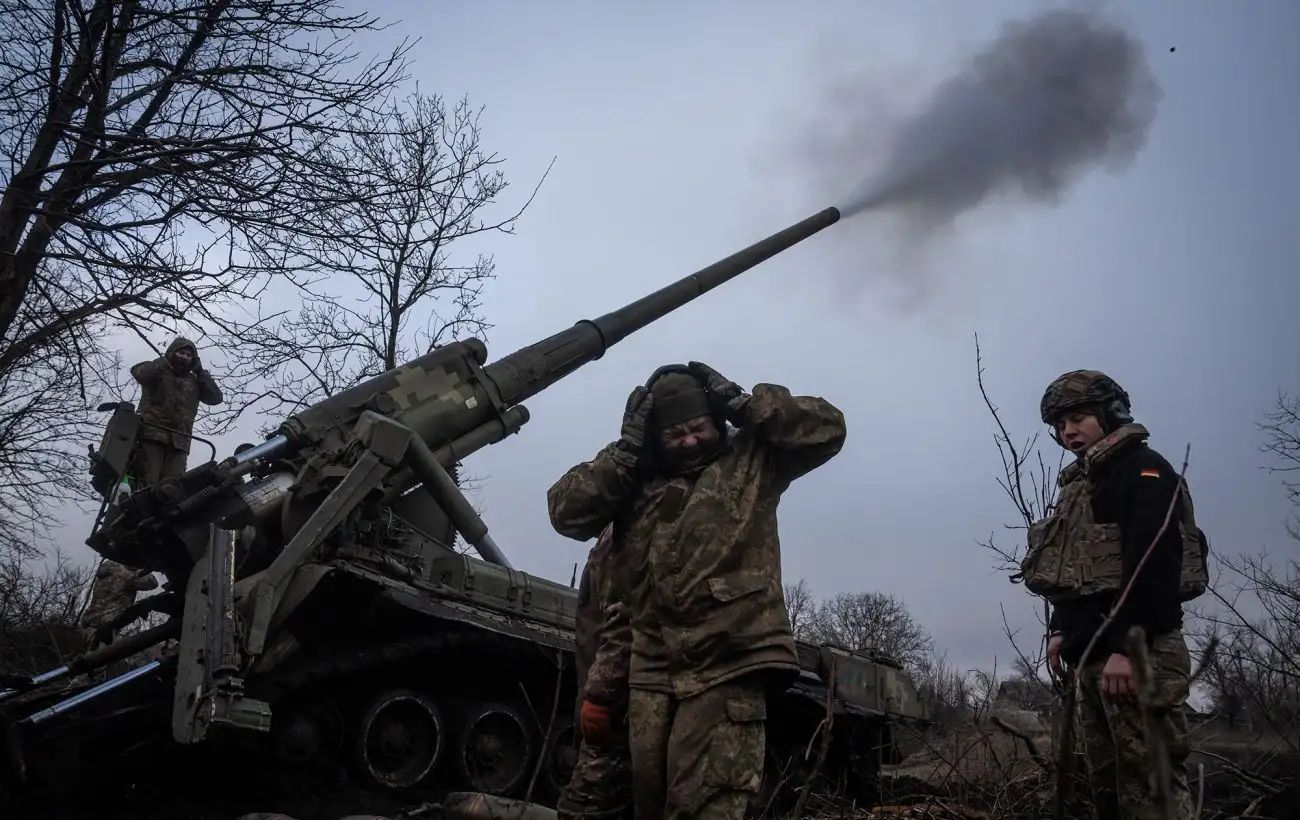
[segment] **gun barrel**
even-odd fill
[[[650,294],[594,320],[582,320],[574,326],[508,355],[483,369],[495,384],[503,403],[511,405],[535,395],[589,362],[600,358],[609,347],[717,287],[838,222],[842,214],[836,207],[830,207]]]
[[[837,222],[842,214],[832,206],[659,290],[596,319],[585,321],[488,364],[486,344],[474,337],[439,347],[412,361],[331,396],[289,418],[277,431],[277,436],[241,454],[243,461],[311,445],[344,444],[353,424],[366,408],[397,417],[433,449],[496,419],[523,400],[541,392],[585,364],[602,357],[607,348],[693,300]]]

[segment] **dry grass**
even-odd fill
[[[869,810],[845,804],[828,795],[811,795],[804,817],[825,820],[836,818],[912,818],[928,820],[1048,820],[1053,817],[1056,792],[1054,738],[1045,728],[1029,733],[995,713],[962,723],[941,734],[908,738],[909,744],[920,747],[899,765],[885,768],[883,803]],[[1227,736],[1212,727],[1200,726],[1193,734],[1194,747],[1189,762],[1193,791],[1204,781],[1201,820],[1228,820],[1264,818],[1279,820],[1300,816],[1300,759],[1280,753],[1278,738]],[[1069,817],[1091,817],[1085,786],[1076,788],[1076,802]]]

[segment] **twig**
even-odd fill
[[[1248,788],[1264,792],[1274,792],[1284,790],[1286,784],[1259,774],[1247,771],[1242,767],[1228,758],[1220,754],[1203,749],[1197,747],[1196,752],[1201,755],[1212,758],[1223,764],[1227,771],[1239,780]]]
[[[1130,594],[1135,582],[1152,554],[1156,545],[1164,536],[1171,522],[1178,499],[1182,496],[1185,486],[1185,476],[1190,456],[1190,443],[1185,450],[1185,457],[1179,476],[1178,486],[1169,503],[1162,525],[1144,552],[1140,560],[1118,598],[1101,624],[1093,634],[1078,662],[1077,666],[1082,669],[1090,658],[1091,653],[1100,639],[1107,631]]]
[[[1145,629],[1134,625],[1127,634],[1127,649],[1133,664],[1139,709],[1145,737],[1148,761],[1151,770],[1149,778],[1153,791],[1154,803],[1159,814],[1169,820],[1174,820],[1172,813],[1173,803],[1171,798],[1172,782],[1172,769],[1169,757],[1169,750],[1164,740],[1159,723],[1158,705],[1154,703],[1155,675],[1147,650]]]
[[[1031,758],[1046,772],[1050,774],[1052,770],[1051,763],[1039,750],[1029,734],[1016,728],[999,716],[995,715],[991,717],[992,724],[1008,734],[1022,740]]]
[[[546,727],[542,746],[524,797],[525,802],[530,800],[539,774],[547,759],[550,748],[554,741],[554,731],[563,680],[563,674],[567,657],[563,652],[557,652],[558,658],[556,662],[557,672],[552,705],[549,721]]]
[[[822,770],[831,745],[834,717],[834,702],[836,689],[838,656],[831,652],[828,676],[827,690],[825,698],[825,716],[818,728],[822,733],[821,742],[814,765],[797,800],[791,816],[792,820],[799,820],[802,816],[813,787]]]
[[[1198,763],[1198,781],[1197,800],[1192,820],[1199,820],[1202,813],[1204,802],[1205,774],[1205,768],[1204,763]]]

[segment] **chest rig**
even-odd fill
[[[1085,457],[1062,470],[1058,479],[1060,490],[1057,503],[1050,515],[1032,524],[1028,530],[1026,554],[1020,565],[1022,579],[1030,592],[1047,597],[1053,603],[1105,593],[1120,593],[1123,579],[1122,548],[1119,525],[1095,522],[1092,504],[1095,486],[1093,477],[1097,469],[1128,447],[1138,445],[1150,435],[1141,424],[1126,424],[1089,450]],[[1182,542],[1182,568],[1178,593],[1179,600],[1185,602],[1200,596],[1208,586],[1208,539],[1195,522],[1192,501],[1185,482],[1181,479],[1182,514],[1170,521],[1169,527],[1177,527]]]

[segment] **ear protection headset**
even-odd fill
[[[653,386],[661,377],[674,373],[690,376],[698,382],[700,387],[705,393],[706,401],[710,411],[710,416],[720,435],[725,437],[727,428],[726,414],[721,401],[707,388],[707,380],[697,371],[686,365],[678,363],[661,366],[654,371],[644,385],[647,390],[651,390]]]
[[[1131,412],[1128,394],[1117,384],[1112,381],[1115,397],[1111,401],[1098,404],[1082,403],[1074,405],[1061,411],[1061,416],[1073,410],[1085,407],[1098,407],[1100,412],[1099,420],[1105,434],[1109,434],[1119,427],[1131,423],[1134,419]],[[1049,434],[1058,445],[1065,447],[1058,430],[1057,424],[1053,423],[1049,429]]]

